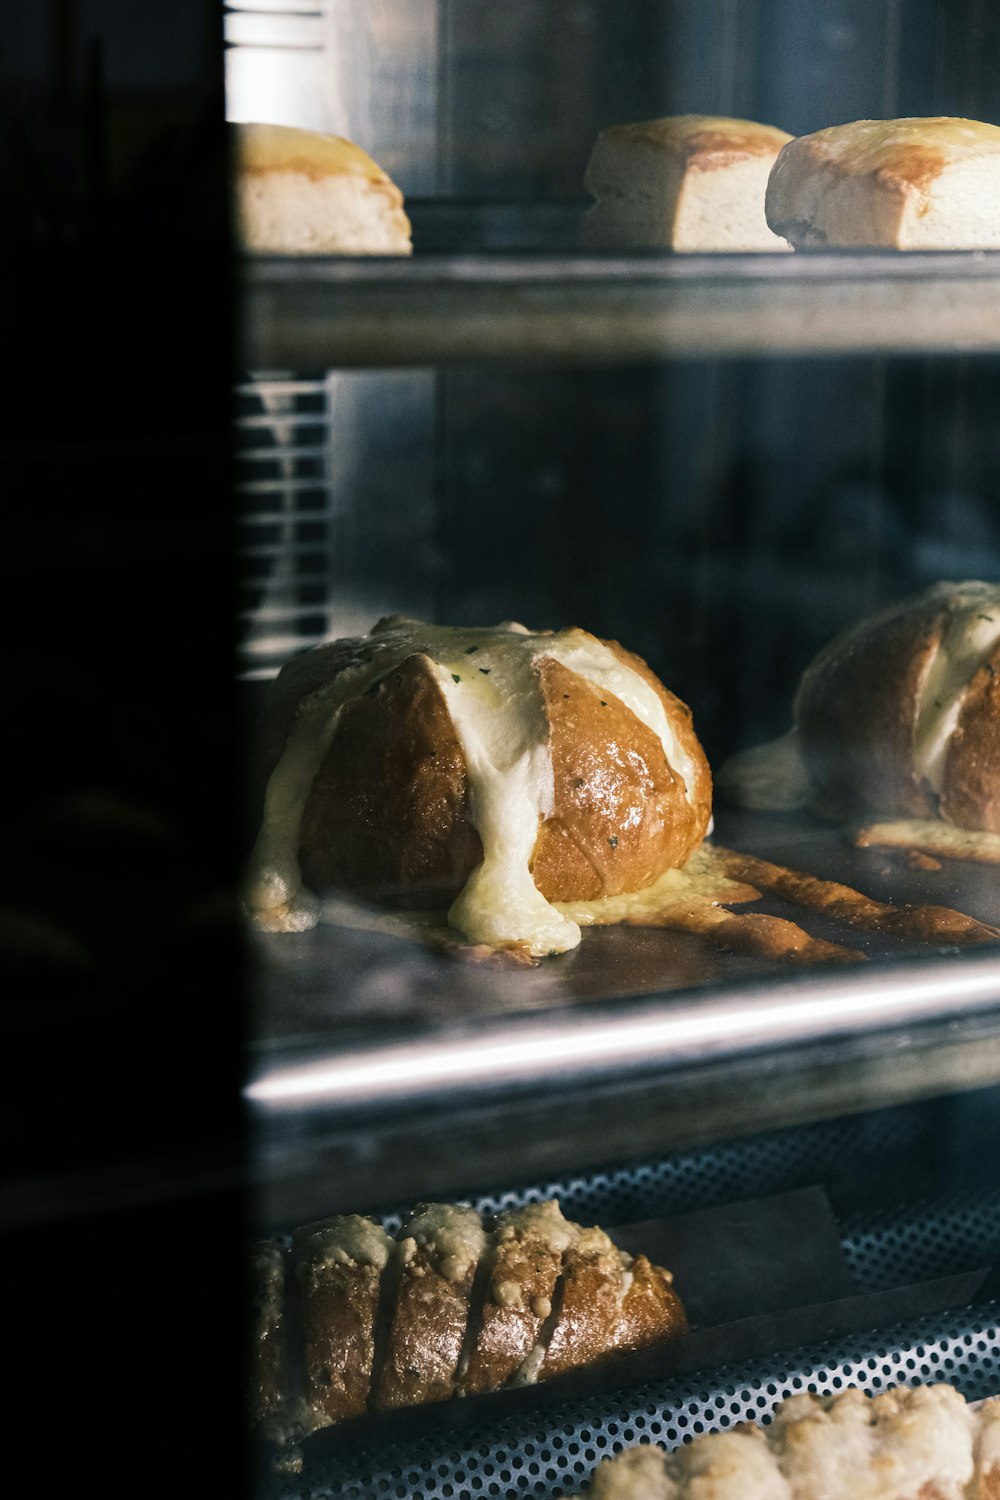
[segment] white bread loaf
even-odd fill
[[[827,246],[911,249],[975,249],[1000,247],[1000,126],[949,116],[878,121],[862,120],[831,127],[792,140],[782,150],[772,170],[766,193],[766,217],[773,232],[784,236],[796,249]]]
[[[786,251],[790,247],[768,227],[764,213],[764,195],[771,167],[790,135],[774,127],[746,120],[702,115],[680,115],[655,120],[610,126],[597,137],[585,174],[584,185],[597,201],[584,218],[584,241],[595,248],[667,248],[677,251]]]
[[[403,195],[381,167],[357,145],[341,137],[282,126],[250,123],[234,125],[237,232],[242,248],[250,252],[291,255],[304,254],[372,254],[405,255],[412,251],[410,224],[403,207]]]

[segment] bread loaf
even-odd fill
[[[278,1443],[374,1411],[423,1404],[531,1384],[627,1351],[674,1339],[687,1329],[685,1311],[667,1270],[619,1250],[603,1231],[566,1221],[555,1199],[485,1219],[470,1207],[448,1204],[420,1204],[394,1239],[369,1218],[345,1214],[296,1232],[290,1253],[275,1242],[253,1247],[252,1263],[266,1290],[266,1314],[259,1298],[253,1304],[249,1417],[253,1431]],[[289,1256],[295,1275],[286,1279],[282,1271]]]
[[[797,249],[828,246],[910,249],[979,249],[1000,247],[1000,127],[982,122],[947,116],[888,120],[863,120],[830,127],[799,137],[785,145],[773,166],[766,192],[766,222]]]
[[[587,1492],[588,1500],[995,1500],[1000,1493],[1000,1399],[987,1400],[973,1409],[952,1386],[938,1385],[894,1388],[870,1398],[854,1387],[832,1396],[795,1395],[780,1404],[769,1427],[743,1423],[728,1431],[699,1435],[671,1454],[654,1445],[639,1445],[599,1464]]]
[[[770,170],[781,148],[792,137],[775,127],[745,120],[702,115],[684,115],[611,126],[598,136],[583,181],[596,202],[584,217],[584,241],[595,248],[665,248],[677,251],[788,251],[789,245],[769,228],[764,213],[764,196]]]
[[[356,144],[340,137],[284,126],[250,123],[231,125],[234,147],[236,229],[240,246],[248,252],[287,255],[320,254],[373,254],[406,255],[412,251],[410,223],[403,207],[403,195],[381,167]]]
[[[840,633],[804,671],[793,704],[794,731],[785,741],[736,756],[720,770],[719,785],[733,800],[760,807],[810,804],[830,816],[847,819],[874,815],[910,819],[938,819],[959,828],[1000,835],[1000,585],[977,582],[942,583],[897,602]]]
[[[251,861],[246,902],[260,926],[291,930],[312,923],[308,891],[351,890],[401,905],[428,907],[450,904],[449,922],[472,942],[523,947],[536,956],[565,951],[580,941],[580,928],[552,902],[593,901],[643,889],[686,860],[706,834],[711,814],[711,775],[688,710],[635,655],[578,629],[534,633],[511,623],[492,629],[459,629],[394,618],[380,622],[368,637],[331,643],[286,664],[273,686],[260,747],[261,780],[267,780],[261,829]]]

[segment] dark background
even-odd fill
[[[228,422],[232,317],[223,121],[221,6],[161,0],[143,6],[56,3],[8,8],[0,130],[0,178],[6,210],[0,462],[5,503],[0,569],[3,652],[3,816],[0,820],[0,990],[2,998],[3,1201],[8,1440],[12,1465],[46,1489],[176,1495],[206,1482],[220,1494],[240,1491],[239,1046],[242,1026],[236,932],[234,811],[240,771],[232,699],[233,545]]]

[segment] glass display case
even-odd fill
[[[244,256],[239,271],[237,436],[242,550],[241,675],[252,721],[279,666],[294,654],[400,614],[452,625],[579,626],[634,649],[689,706],[712,767],[787,730],[799,675],[826,641],[864,615],[942,580],[998,580],[998,270],[995,251],[822,249],[788,255],[587,247],[583,173],[597,133],[612,124],[693,112],[769,122],[796,136],[849,120],[938,115],[998,119],[997,22],[982,5],[718,3],[393,4],[337,1],[309,14],[228,6],[228,117],[340,133],[364,146],[402,188],[413,229],[412,257]],[[459,1201],[487,1214],[556,1197],[569,1217],[659,1247],[690,1300],[694,1331],[675,1344],[524,1389],[369,1415],[310,1437],[301,1473],[259,1479],[266,1495],[575,1495],[602,1456],[651,1438],[673,1448],[692,1435],[767,1416],[791,1392],[949,1381],[972,1400],[998,1391],[1000,952],[991,940],[960,945],[861,929],[813,907],[811,930],[865,955],[858,963],[791,962],[664,926],[589,926],[575,951],[518,967],[439,950],[349,899],[327,902],[308,933],[255,933],[250,948],[249,1161],[253,1231],[282,1245],[296,1227],[332,1214],[368,1214],[394,1232],[418,1201]],[[854,845],[847,827],[809,814],[742,810],[716,788],[712,842],[902,909],[942,903],[990,927],[1000,914],[997,866]],[[787,888],[772,887],[753,910],[811,926]]]

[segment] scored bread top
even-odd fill
[[[340,136],[285,126],[255,123],[234,124],[238,168],[244,173],[293,172],[315,179],[333,176],[349,176],[362,177],[373,183],[390,186],[402,202],[402,195],[382,168],[357,144]]]
[[[288,663],[273,685],[264,753],[268,778],[261,829],[250,862],[246,901],[259,926],[298,931],[316,921],[307,886],[359,889],[395,899],[412,886],[426,907],[446,893],[450,923],[473,942],[518,945],[537,955],[566,951],[580,942],[580,927],[550,902],[589,899],[643,888],[686,858],[704,837],[711,817],[711,775],[686,706],[666,690],[641,659],[580,629],[532,632],[510,622],[493,629],[444,627],[396,617],[380,622],[369,637],[314,649]]]

